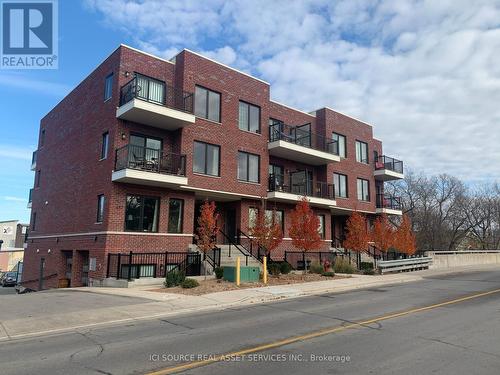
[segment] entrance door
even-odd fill
[[[225,212],[225,220],[224,224],[225,232],[230,239],[234,242],[236,242],[236,210],[234,209],[227,209]]]
[[[84,286],[88,286],[88,282],[89,264],[89,256],[88,252],[82,252],[82,281],[81,279],[83,287]]]

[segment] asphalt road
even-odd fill
[[[485,271],[435,277],[412,283],[290,300],[209,313],[154,320],[77,332],[0,343],[0,373],[5,374],[141,374],[188,362],[202,354],[211,359],[211,355],[229,353],[250,349],[246,355],[227,356],[227,360],[189,369],[184,373],[195,374],[459,374],[500,374],[500,271]],[[280,345],[277,341],[316,332],[320,333],[286,344]],[[499,291],[443,305],[443,302],[495,290]],[[264,344],[275,345],[265,350]],[[353,322],[364,322],[361,326]]]
[[[16,295],[16,291],[14,287],[6,287],[0,286],[0,296],[7,295]]]

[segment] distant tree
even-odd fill
[[[319,219],[310,207],[309,202],[306,197],[303,197],[297,204],[295,208],[290,215],[290,226],[289,231],[293,246],[305,252],[318,249],[321,246],[322,242],[321,236],[318,229],[320,224]]]
[[[387,252],[394,244],[395,240],[395,232],[386,214],[381,214],[375,221],[371,233],[371,237],[375,245],[379,250],[383,252]]]
[[[272,212],[272,216],[266,215],[266,211],[264,205],[258,211],[254,225],[248,228],[250,233],[258,247],[262,247],[265,251],[266,256],[269,257],[272,253],[279,245],[283,239],[283,235],[281,225],[277,219],[278,217],[275,208]]]
[[[346,224],[346,237],[344,241],[344,248],[357,252],[357,261],[359,266],[361,252],[368,251],[368,244],[370,240],[370,236],[367,227],[366,217],[355,210],[349,217]]]
[[[218,230],[217,221],[219,216],[216,212],[216,206],[213,201],[209,203],[206,199],[200,209],[200,214],[197,221],[198,225],[195,236],[198,248],[204,253],[204,260],[205,278],[206,276],[206,254],[210,251],[215,248],[217,243],[216,238]]]
[[[416,251],[416,242],[415,235],[412,230],[411,222],[408,215],[404,214],[400,226],[396,230],[394,237],[394,242],[393,246],[400,252],[409,255],[413,255]]]

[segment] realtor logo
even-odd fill
[[[57,69],[58,65],[57,20],[57,0],[10,1],[4,0],[1,4],[2,31],[0,65],[4,69]]]

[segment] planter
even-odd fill
[[[70,280],[67,278],[62,278],[58,280],[58,288],[68,288]]]

